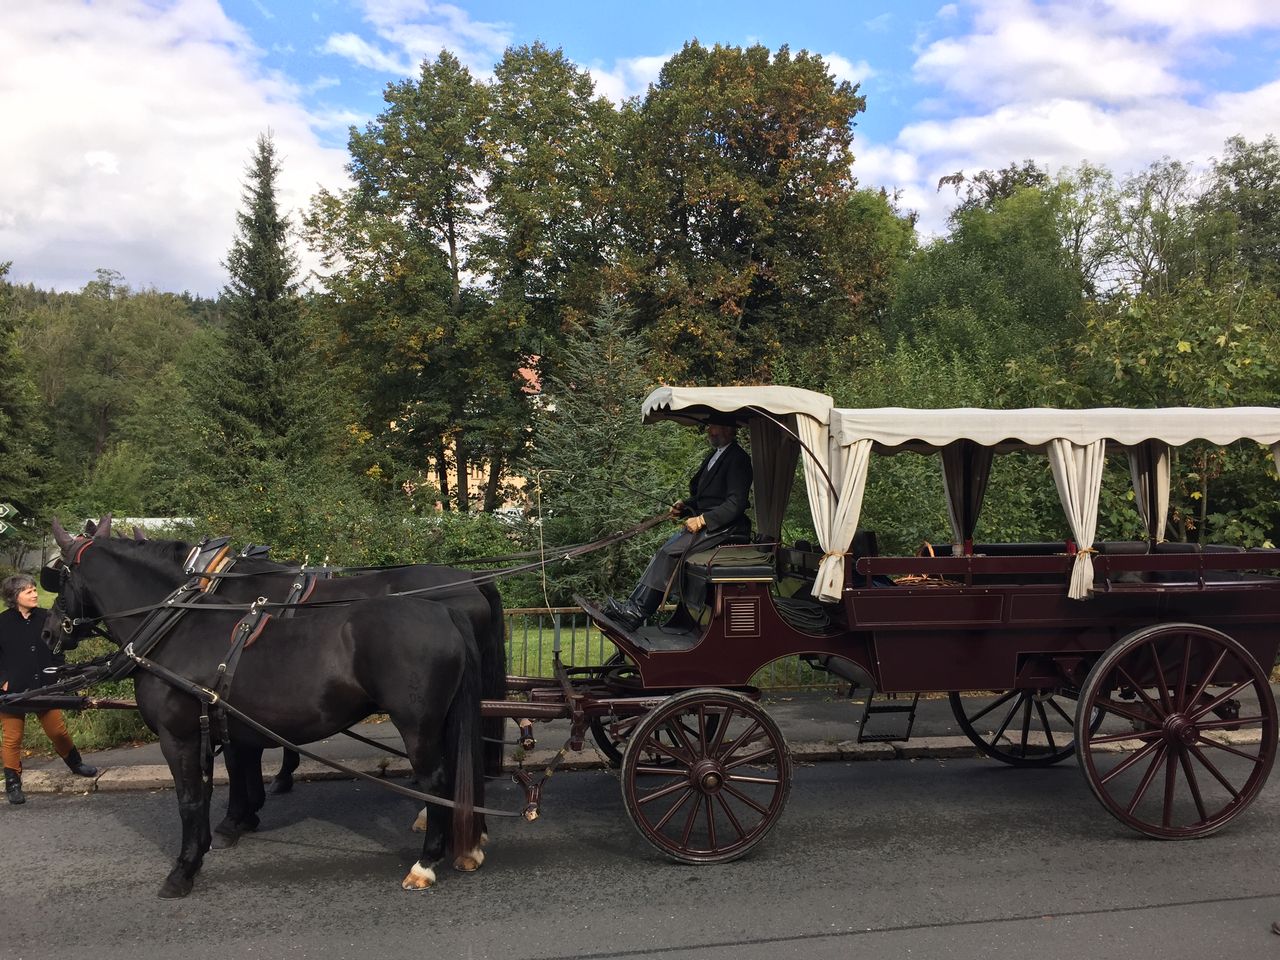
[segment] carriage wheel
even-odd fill
[[[965,734],[986,756],[1016,767],[1042,767],[1055,764],[1072,756],[1075,751],[1074,726],[1075,696],[1053,688],[996,691],[994,699],[963,697],[957,692],[949,693],[950,704],[957,723]],[[1090,729],[1096,731],[1104,716],[1102,711],[1094,711]]]
[[[627,742],[640,717],[623,718],[609,723],[604,717],[592,716],[589,720],[589,729],[597,746],[612,768],[620,767]],[[603,665],[602,678],[609,687],[639,688],[639,675],[631,661],[623,654],[619,652],[611,656]]]
[[[1082,687],[1076,725],[1078,760],[1089,786],[1108,811],[1131,828],[1155,838],[1184,839],[1212,834],[1249,806],[1265,782],[1275,757],[1277,738],[1277,709],[1264,671],[1245,647],[1216,629],[1190,624],[1166,624],[1135,631],[1110,649],[1096,664]],[[1082,729],[1087,709],[1101,708],[1130,724],[1132,731],[1102,735]]]
[[[626,749],[621,776],[623,797],[629,816],[644,838],[668,856],[683,863],[728,862],[744,855],[762,840],[780,817],[788,797],[792,773],[789,750],[775,721],[757,704],[739,693],[710,689],[697,689],[675,694],[646,715],[634,729]]]

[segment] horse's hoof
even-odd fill
[[[271,794],[283,794],[291,792],[294,786],[294,782],[292,777],[285,778],[277,777],[272,782],[270,789]]]
[[[191,891],[193,887],[193,878],[176,872],[170,874],[162,885],[158,892],[158,898],[163,899],[178,899],[185,898]]]
[[[215,830],[212,835],[211,844],[211,848],[216,850],[229,849],[236,846],[242,835],[241,831],[227,831]]]
[[[429,867],[424,867],[419,863],[415,863],[408,874],[402,882],[402,888],[406,890],[424,890],[430,888],[436,881],[435,871]]]
[[[454,869],[463,872],[474,872],[480,868],[485,859],[485,854],[478,847],[458,857],[453,862]]]
[[[425,833],[427,829],[427,819],[428,815],[425,806],[418,814],[411,827],[411,831],[417,833]]]

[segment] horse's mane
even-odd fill
[[[181,569],[193,546],[185,541],[167,540],[153,540],[135,541],[127,539],[99,539],[95,543],[116,548],[113,552],[120,557],[128,557],[136,561],[140,558],[144,566],[150,571],[161,577],[172,578],[176,568]]]

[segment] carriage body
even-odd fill
[[[987,755],[1015,765],[1043,765],[1076,756],[1092,791],[1126,825],[1154,837],[1186,838],[1214,832],[1248,806],[1269,775],[1277,745],[1276,704],[1267,679],[1280,645],[1280,550],[1163,542],[1171,448],[1199,438],[1220,445],[1247,438],[1271,446],[1280,465],[1280,410],[1259,407],[1230,410],[836,410],[824,396],[776,387],[657,389],[645,403],[645,417],[695,423],[730,413],[751,427],[756,473],[757,543],[727,545],[687,558],[677,613],[664,625],[627,631],[587,601],[582,606],[621,652],[613,668],[588,673],[580,687],[586,710],[613,721],[607,729],[625,740],[624,795],[641,815],[647,789],[664,790],[674,763],[697,786],[693,761],[699,742],[680,725],[713,736],[696,691],[730,690],[756,697],[752,676],[774,660],[799,655],[858,685],[888,694],[949,693],[961,727]],[[915,556],[880,556],[858,523],[866,472],[875,455],[907,452],[940,454],[954,542]],[[1073,539],[1041,544],[975,544],[972,538],[994,454],[1035,449],[1049,456]],[[1127,454],[1148,538],[1138,542],[1094,543],[1102,465],[1108,453]],[[802,549],[777,542],[786,490],[761,489],[761,479],[786,478],[800,459],[820,549]],[[676,859],[709,859],[710,853],[671,833],[670,822],[688,833],[696,816],[666,809],[663,818],[632,815],[645,836]],[[643,720],[665,696],[683,703],[679,720],[666,722],[675,757]],[[991,691],[996,705],[967,711],[961,691]],[[714,795],[703,790],[706,811],[714,807]],[[758,805],[776,816],[774,800]]]

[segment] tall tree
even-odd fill
[[[17,311],[6,279],[11,263],[0,263],[0,501],[15,502],[32,511],[41,505],[41,454],[44,436],[44,424],[40,413],[39,396],[19,347]]]
[[[854,119],[866,106],[856,87],[832,77],[821,57],[781,47],[774,55],[764,46],[707,48],[694,41],[669,60],[642,102],[627,109],[625,144],[618,168],[627,235],[615,282],[625,291],[667,372],[673,377],[727,381],[770,377],[771,359],[787,350],[832,335],[859,318],[858,304],[840,271],[843,262],[834,253],[833,224],[844,211],[854,184],[850,170]]]
[[[446,506],[449,500],[449,466],[451,455],[458,486],[454,494],[458,509],[470,509],[468,467],[473,461],[470,431],[474,409],[484,401],[473,379],[503,317],[488,309],[487,300],[463,287],[487,168],[479,134],[487,103],[486,91],[448,51],[423,64],[418,79],[389,85],[384,94],[386,109],[362,131],[350,130],[350,170],[356,186],[340,196],[322,191],[313,201],[305,226],[331,272],[323,281],[336,332],[337,361],[358,372],[366,415],[363,425],[381,459],[368,467],[396,484],[420,484],[419,470],[428,458],[435,460],[437,484]]]
[[[298,407],[302,331],[296,260],[290,248],[288,218],[280,211],[277,183],[281,168],[270,133],[258,136],[242,194],[243,208],[236,214],[237,231],[225,264],[230,277],[223,294],[229,365],[227,376],[220,381],[215,409],[223,412],[228,446],[238,459],[282,458],[298,449],[289,450],[307,421]]]

